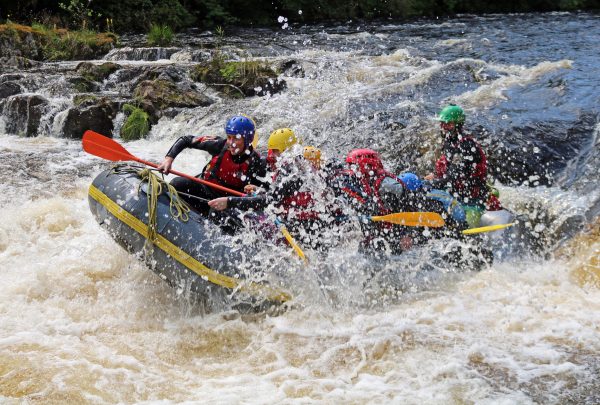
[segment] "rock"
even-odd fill
[[[17,81],[22,79],[26,76],[25,75],[16,73],[8,73],[10,74],[6,74],[0,75],[0,83],[2,83],[10,81]]]
[[[213,59],[211,62],[202,64],[196,66],[191,73],[192,80],[200,81],[216,88],[223,93],[234,97],[259,96],[278,93],[287,87],[286,81],[278,78],[277,73],[270,67],[263,62],[257,61],[223,62],[218,59]]]
[[[4,68],[12,68],[20,70],[25,69],[29,69],[36,66],[40,66],[40,63],[32,60],[25,57],[19,56],[11,56],[9,57],[4,57],[0,58],[0,65]]]
[[[300,62],[293,60],[283,61],[279,66],[279,70],[286,76],[288,77],[292,77],[305,78],[305,71]]]
[[[38,95],[16,95],[5,101],[3,111],[6,123],[5,132],[29,137],[37,135],[39,125],[42,114],[49,101],[43,97]]]
[[[64,122],[63,133],[64,137],[74,139],[81,139],[85,131],[90,129],[106,136],[112,137],[113,125],[113,121],[116,116],[118,106],[114,103],[104,98],[92,105],[86,105],[86,103],[82,103],[82,107],[74,107],[69,109]]]
[[[172,66],[144,66],[142,67],[138,67],[126,69],[119,73],[119,77],[118,78],[119,82],[124,82],[129,81],[132,91],[143,81],[152,81],[160,79],[175,83],[182,83],[189,82],[187,70],[180,67]]]
[[[161,79],[178,83],[187,80],[187,72],[183,69],[179,67],[172,65],[168,65],[166,66],[162,66],[152,67],[144,72],[140,77],[139,81]]]
[[[82,108],[91,106],[100,102],[102,98],[94,94],[77,94],[73,96],[73,104],[77,107],[78,107]]]
[[[143,100],[150,102],[155,108],[161,110],[172,107],[186,108],[211,105],[213,100],[201,93],[191,88],[187,89],[182,89],[172,82],[163,79],[151,80],[147,80],[138,84],[134,91],[134,97]]]
[[[101,65],[96,65],[89,62],[83,62],[77,65],[76,70],[82,77],[88,80],[97,82],[101,82],[107,78],[113,73],[121,68],[121,66],[115,63],[109,62],[102,63]]]
[[[149,61],[155,61],[163,59],[169,59],[174,54],[182,50],[181,48],[173,47],[123,47],[117,49],[111,50],[105,57],[106,60],[126,60]]]
[[[149,117],[149,121],[151,126],[156,124],[162,115],[163,117],[164,115],[164,111],[161,111],[156,108],[149,100],[143,100],[139,103],[139,107],[147,113]]]
[[[0,83],[0,99],[1,99],[17,94],[21,92],[21,88],[17,83],[11,82],[2,82],[4,83]]]
[[[73,86],[73,87],[76,92],[82,93],[95,92],[99,91],[100,87],[97,83],[88,79],[84,77],[71,77],[66,80]]]
[[[43,52],[41,43],[42,35],[29,27],[16,24],[6,24],[4,25],[0,25],[0,48],[2,51],[2,56],[9,57],[22,57],[37,60],[43,60]]]

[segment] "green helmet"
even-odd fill
[[[462,108],[454,104],[450,104],[445,107],[442,110],[439,114],[437,120],[446,123],[450,123],[463,124],[465,121],[465,114]]]

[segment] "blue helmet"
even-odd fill
[[[236,115],[238,116],[234,116],[228,120],[225,127],[225,131],[227,135],[238,135],[242,136],[244,140],[245,146],[251,145],[253,141],[255,133],[255,125],[252,119],[248,117],[240,115]]]
[[[397,176],[397,179],[405,185],[407,189],[411,191],[415,191],[419,189],[423,186],[423,182],[418,178],[418,176],[413,173],[404,173]]]

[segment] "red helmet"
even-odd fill
[[[356,149],[349,152],[346,158],[346,163],[350,165],[354,165],[365,175],[370,176],[372,171],[375,174],[379,172],[384,170],[383,164],[379,155],[376,151],[369,149]]]

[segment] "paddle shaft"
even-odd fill
[[[482,227],[468,229],[461,232],[464,234],[467,235],[477,234],[480,233],[491,232],[507,228],[512,226],[516,224],[514,221],[513,223],[501,224]]]
[[[169,173],[194,181],[230,194],[242,197],[246,196],[246,194],[240,192],[217,184],[195,177],[189,175],[175,170],[170,170]],[[132,155],[134,161],[156,168],[160,167],[158,164],[138,158]]]

